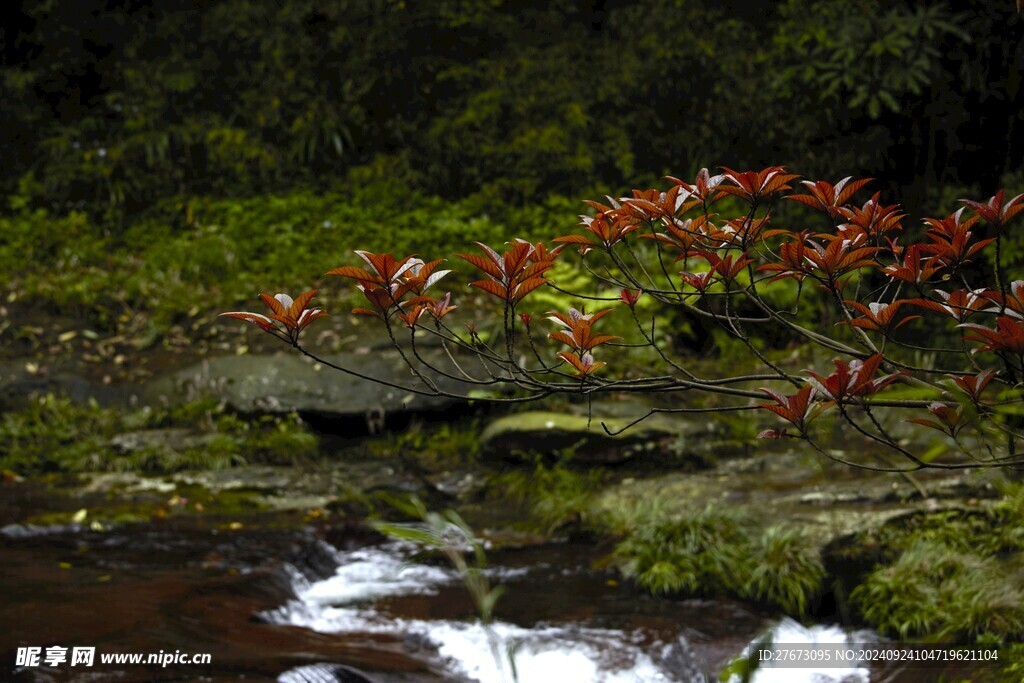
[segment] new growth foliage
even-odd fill
[[[494,298],[498,334],[484,337],[467,321],[468,337],[453,324],[454,293],[434,294],[434,287],[451,272],[440,261],[356,251],[367,267],[340,266],[327,274],[351,280],[368,304],[351,312],[377,318],[411,370],[415,381],[401,388],[414,393],[479,399],[478,387],[506,385],[519,391],[493,400],[527,401],[559,393],[589,396],[600,393],[719,394],[731,403],[718,409],[774,413],[785,425],[761,432],[761,438],[801,440],[828,458],[839,458],[818,444],[814,423],[829,411],[894,457],[877,464],[841,460],[859,466],[888,470],[1024,465],[1019,449],[1024,359],[1024,280],[1013,280],[1004,267],[1001,246],[1009,224],[1024,211],[1024,194],[1008,198],[1002,190],[986,201],[963,200],[963,208],[946,217],[924,219],[924,230],[908,229],[902,207],[885,203],[877,192],[858,202],[872,179],[804,180],[781,165],[755,171],[700,171],[692,182],[671,177],[669,190],[633,190],[632,196],[585,202],[590,211],[581,217],[580,232],[554,238],[555,247],[514,238],[501,249],[477,242],[480,252],[456,255],[484,276],[470,285]],[[640,297],[714,325],[745,347],[762,371],[747,375],[703,376],[670,351],[663,332],[640,317]],[[224,314],[256,325],[313,358],[317,357],[300,342],[302,329],[326,314],[310,306],[313,290],[294,300],[284,295],[261,295],[273,315],[238,312]],[[587,313],[584,308],[545,312],[546,333],[536,330],[529,295],[544,286],[599,304],[626,307],[639,341],[625,340],[601,330],[614,306]],[[949,438],[951,453],[940,459],[915,453],[894,436],[878,412],[903,413],[905,423],[935,430]],[[780,339],[813,346],[833,356],[834,371],[790,370],[771,360],[762,349]],[[610,297],[563,290],[551,273],[569,246],[577,251],[583,268]],[[614,348],[645,347],[666,371],[635,377],[616,365]],[[443,348],[453,365],[439,368],[417,352],[417,339],[426,336]],[[798,226],[777,226],[774,217],[784,200],[808,210]],[[460,380],[467,390],[461,394],[439,388],[438,377]],[[779,292],[796,290],[796,307],[782,307]],[[706,411],[680,402],[680,406],[648,413]],[[817,307],[817,316],[798,315],[800,305]],[[403,327],[410,337],[407,344],[396,333]],[[913,389],[896,393],[897,383]],[[923,351],[935,361],[920,362]]]

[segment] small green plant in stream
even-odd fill
[[[502,648],[500,639],[491,626],[494,616],[494,608],[504,589],[500,586],[492,587],[485,572],[486,560],[484,544],[455,510],[449,509],[439,512],[429,511],[418,497],[412,496],[406,502],[395,498],[392,503],[407,515],[421,520],[413,523],[371,522],[375,529],[393,538],[413,543],[425,550],[441,552],[457,572],[473,601],[488,638],[490,648],[502,680],[518,681],[511,647]]]

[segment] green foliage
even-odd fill
[[[961,551],[950,546],[925,539],[917,539],[903,552],[894,564],[877,569],[850,594],[851,601],[871,624],[883,632],[905,638],[924,635],[942,638],[977,637],[983,634],[994,634],[1015,639],[1024,636],[1024,588],[1006,575],[1006,565],[994,558]]]
[[[489,488],[496,493],[518,503],[527,503],[532,519],[543,532],[550,534],[568,525],[598,528],[603,524],[603,515],[595,508],[595,495],[608,478],[608,473],[599,468],[591,468],[583,472],[569,468],[566,464],[572,453],[565,453],[559,462],[548,465],[540,455],[534,458],[534,468],[530,470],[516,469],[498,475],[491,480]]]
[[[799,615],[806,611],[808,599],[819,590],[825,572],[816,548],[797,530],[781,527],[759,530],[747,513],[710,505],[680,517],[667,516],[655,506],[643,511],[632,511],[639,516],[631,522],[631,528],[615,552],[623,572],[656,594],[729,594],[775,606],[789,613]]]
[[[119,419],[114,411],[103,409],[94,401],[84,405],[78,405],[65,398],[46,394],[33,401],[23,411],[3,413],[0,429],[0,467],[21,473],[101,468],[104,442],[116,433]]]
[[[815,2],[810,9],[805,2],[789,1],[782,9],[783,24],[775,35],[775,47],[792,55],[791,62],[777,73],[777,84],[787,96],[814,96],[820,103],[833,104],[844,103],[851,108],[864,108],[871,119],[877,119],[884,110],[899,112],[906,95],[919,95],[933,83],[940,69],[941,39],[948,34],[968,44],[971,38],[960,25],[965,17],[953,13],[943,4],[911,7],[895,4],[885,9],[852,3]]]
[[[807,609],[807,598],[818,591],[825,576],[825,570],[816,548],[799,529],[773,526],[764,530],[755,540],[752,557],[753,567],[741,591],[743,595],[760,602],[777,605],[788,613],[803,614]]]
[[[81,405],[63,397],[47,394],[33,399],[24,409],[5,413],[0,424],[0,468],[24,474],[55,472],[112,471],[170,472],[189,469],[221,469],[248,462],[290,464],[298,459],[316,456],[318,441],[295,416],[264,416],[252,421],[241,420],[215,401],[207,400],[188,403],[169,410],[155,411],[147,408],[125,412],[99,406],[94,400]],[[115,437],[165,428],[187,428],[195,431],[181,438],[181,444],[167,444],[161,439],[144,439],[129,447],[118,444]]]
[[[1024,504],[1024,485],[1005,485],[1003,498],[989,509],[970,511],[953,510],[912,516],[891,523],[872,533],[863,535],[857,542],[872,550],[877,560],[862,583],[851,592],[851,602],[873,626],[886,633],[895,634],[902,638],[919,637],[953,640],[994,638],[1006,642],[1024,637]]]
[[[398,200],[370,185],[355,194],[302,192],[240,200],[171,200],[157,207],[117,238],[106,235],[83,215],[54,216],[44,211],[23,211],[0,220],[0,271],[8,274],[8,288],[19,297],[56,311],[74,314],[89,313],[100,326],[114,327],[130,313],[148,314],[157,331],[165,330],[188,310],[192,314],[231,307],[261,291],[292,291],[307,288],[310,278],[339,265],[356,249],[390,250],[403,255],[425,248],[424,257],[434,258],[464,250],[471,240],[501,245],[514,232],[522,237],[549,238],[553,226],[575,223],[575,205],[558,197],[524,208],[485,207],[477,197],[454,203],[409,193]]]
[[[365,447],[371,457],[391,458],[395,457],[416,462],[421,466],[431,470],[437,470],[475,464],[480,448],[480,424],[475,420],[463,423],[445,423],[428,428],[414,423],[409,429],[398,432],[389,431],[376,438],[366,442]]]
[[[392,182],[452,198],[482,192],[494,201],[530,201],[549,192],[578,195],[593,187],[655,177],[669,167],[695,169],[717,159],[734,166],[776,161],[821,171],[839,166],[875,174],[888,161],[934,178],[958,155],[966,168],[1003,172],[1019,165],[1020,133],[1009,126],[1010,151],[970,150],[972,139],[1013,118],[1020,107],[1020,84],[1006,71],[1022,54],[1011,2],[987,0],[956,14],[947,3],[802,2],[708,5],[689,0],[644,0],[633,3],[412,3],[393,0],[295,1],[231,0],[206,6],[84,3],[25,2],[14,7],[0,61],[0,79],[8,95],[7,144],[0,148],[0,187],[33,204],[120,219],[166,197],[181,195],[246,195],[306,186],[323,187],[362,163],[387,165]],[[930,158],[899,142],[907,138],[934,151]]]

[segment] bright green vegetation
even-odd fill
[[[614,552],[624,573],[656,594],[692,594],[707,595],[726,594],[777,607],[785,612],[799,616],[806,612],[809,599],[820,590],[825,571],[817,548],[798,529],[781,526],[760,527],[745,511],[709,506],[682,516],[660,514],[656,506],[641,511],[639,516],[629,522],[631,527]]]
[[[580,473],[561,462],[549,465],[539,460],[532,470],[516,470],[496,476],[491,488],[518,502],[525,502],[535,525],[548,534],[570,527],[581,528],[615,541],[614,559],[622,573],[657,595],[730,595],[773,606],[798,617],[806,612],[809,600],[820,590],[825,573],[818,549],[797,529],[785,526],[762,526],[743,510],[709,506],[685,515],[667,514],[659,499],[611,511],[596,504],[596,494],[613,478],[611,472],[596,467]]]
[[[51,312],[85,316],[101,327],[114,330],[125,318],[141,312],[158,331],[192,316],[229,309],[241,303],[250,307],[260,291],[299,291],[325,283],[327,303],[350,296],[353,288],[321,275],[330,269],[354,261],[353,250],[388,251],[403,255],[421,250],[423,258],[438,258],[473,249],[472,240],[501,244],[513,233],[523,237],[550,238],[554,230],[568,232],[576,221],[576,202],[554,198],[538,205],[517,209],[497,209],[474,198],[455,203],[409,193],[395,199],[378,188],[363,188],[358,194],[301,192],[241,200],[205,200],[183,205],[168,201],[116,236],[81,213],[55,216],[43,210],[21,211],[0,220],[0,272],[6,273],[9,293]]]
[[[852,546],[877,558],[861,582],[850,594],[850,600],[868,622],[884,633],[904,638],[918,637],[963,640],[1018,642],[1024,637],[1024,487],[1018,484],[1008,488],[1005,497],[990,510],[919,515],[889,525],[874,533],[863,534]]]
[[[220,469],[243,463],[287,464],[316,455],[318,438],[305,428],[295,416],[264,416],[249,421],[227,412],[214,401],[199,401],[166,411],[144,409],[126,412],[100,407],[94,400],[82,405],[52,394],[34,398],[23,410],[5,413],[0,421],[0,469],[22,474],[93,471],[131,471],[158,473],[192,469]],[[173,431],[148,432],[156,429]],[[133,433],[139,437],[132,443]]]

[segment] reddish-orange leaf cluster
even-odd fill
[[[938,421],[922,418],[912,418],[905,421],[908,422],[923,425],[947,434],[955,439],[959,433],[969,423],[963,420],[964,416],[962,406],[952,407],[935,401],[928,408],[929,412],[936,417]]]
[[[861,398],[878,392],[901,378],[904,373],[896,373],[874,378],[883,360],[882,354],[875,354],[864,360],[855,360],[847,362],[840,359],[835,359],[836,372],[826,377],[812,371],[806,371],[812,377],[808,381],[816,390],[840,406],[853,398]]]
[[[643,292],[640,290],[635,291],[627,289],[622,289],[619,296],[621,301],[631,308],[635,306]]]
[[[723,166],[724,180],[731,184],[722,183],[717,189],[721,192],[739,197],[751,204],[755,204],[780,192],[792,189],[788,182],[799,177],[795,174],[787,174],[783,166],[771,166],[758,172],[752,171],[738,172]]]
[[[774,400],[775,404],[759,404],[758,407],[775,413],[795,426],[801,434],[805,433],[808,424],[820,408],[814,404],[815,390],[809,383],[792,396],[786,396],[774,390],[766,388],[760,388],[764,393]],[[769,436],[773,432],[762,432],[759,436],[763,438],[778,438],[779,433]]]
[[[959,326],[971,330],[965,335],[967,340],[981,344],[978,348],[972,349],[972,353],[983,351],[1005,352],[1019,355],[1024,354],[1024,321],[1007,315],[997,317],[995,330],[976,324],[964,323]]]
[[[726,193],[717,188],[726,177],[721,174],[711,177],[707,168],[701,168],[697,175],[693,185],[668,175],[669,180],[684,188],[689,196],[706,208],[726,196]]]
[[[996,375],[995,370],[990,369],[986,369],[974,375],[946,375],[951,378],[958,388],[966,394],[973,404],[977,406],[981,403],[981,395],[985,388]]]
[[[438,301],[426,294],[430,288],[448,274],[450,270],[436,270],[443,260],[427,262],[410,255],[398,260],[391,254],[376,254],[361,250],[354,252],[369,265],[369,270],[352,266],[344,266],[331,270],[327,274],[355,280],[358,288],[373,308],[355,308],[352,312],[357,315],[363,315],[385,319],[396,313],[408,326],[413,327],[425,309],[440,318],[456,307],[450,305],[450,292],[443,300],[445,305],[438,307]]]
[[[999,354],[1004,370],[982,369],[969,357],[976,374],[954,372],[947,377],[983,413],[997,408],[980,404],[989,382],[1019,383],[1024,371],[1024,280],[1006,282],[1003,259],[995,258],[995,284],[975,281],[986,262],[982,252],[1005,234],[1005,226],[1024,211],[1024,194],[1008,198],[1002,189],[985,201],[961,200],[964,207],[944,218],[926,218],[924,234],[904,234],[902,207],[882,203],[878,192],[861,204],[852,202],[872,179],[801,180],[800,194],[790,194],[798,176],[777,165],[757,171],[738,171],[724,167],[717,176],[702,168],[692,183],[672,177],[670,190],[634,189],[631,197],[586,202],[594,215],[580,217],[581,233],[555,238],[556,248],[514,239],[502,253],[477,242],[483,253],[457,255],[485,276],[471,284],[504,302],[508,314],[533,291],[549,282],[549,272],[565,245],[607,252],[597,277],[619,291],[618,300],[633,309],[645,290],[652,301],[686,304],[692,289],[703,296],[715,288],[715,298],[701,302],[702,314],[727,320],[742,308],[744,295],[764,310],[765,319],[785,326],[793,318],[792,330],[818,342],[823,339],[802,329],[791,311],[770,311],[756,287],[786,279],[815,281],[831,295],[825,301],[841,305],[842,324],[857,329],[857,342],[875,348],[861,330],[884,334],[883,350],[920,345],[910,332],[895,332],[923,315],[908,315],[906,307],[954,321],[973,354],[988,352]],[[357,251],[365,265],[339,267],[328,274],[353,280],[370,305],[352,312],[416,328],[427,314],[439,321],[456,309],[449,293],[435,299],[427,292],[451,271],[440,269],[442,262]],[[862,360],[834,360],[835,371],[828,376],[807,370],[807,383],[789,397],[769,388],[761,389],[772,401],[757,405],[789,422],[793,428],[762,431],[762,438],[805,437],[808,423],[828,407],[855,402],[880,392],[907,373],[878,374],[886,358],[877,353]],[[590,314],[571,308],[567,314],[552,312],[547,315],[560,328],[547,336],[568,348],[556,354],[582,381],[607,364],[594,360],[594,349],[619,339],[592,329],[608,310]],[[326,313],[309,305],[315,290],[293,300],[285,295],[261,295],[271,314],[225,312],[296,345],[300,331]],[[932,417],[909,420],[955,437],[970,422],[963,408],[937,402],[928,407]],[[772,224],[779,195],[825,215],[812,217],[822,228],[781,229]],[[736,205],[732,197],[749,204],[738,217],[722,217],[710,209]],[[675,278],[663,256],[681,262],[683,291],[664,280]],[[633,251],[635,240],[650,240],[656,250]],[[469,321],[470,334],[478,348],[489,350]],[[531,314],[518,314],[530,334]],[[889,367],[910,367],[889,356]],[[506,329],[511,364],[513,332]],[[648,267],[655,251],[660,269]],[[936,288],[937,282],[949,282],[947,289]],[[943,350],[963,354],[964,347]]]
[[[806,180],[800,182],[809,188],[811,195],[790,195],[785,198],[796,201],[817,210],[825,212],[834,219],[842,215],[843,205],[862,187],[874,179],[868,178],[852,181],[852,175],[841,180],[834,186],[826,181],[814,181]]]
[[[503,255],[482,243],[475,243],[484,251],[485,256],[474,254],[458,254],[458,256],[486,274],[489,279],[474,281],[472,285],[501,299],[513,307],[531,292],[549,281],[544,275],[552,266],[563,247],[548,250],[543,243],[533,244],[517,239]]]
[[[896,329],[910,321],[922,316],[908,316],[901,319],[894,325],[897,313],[902,306],[906,304],[907,300],[898,300],[890,303],[874,302],[866,306],[858,302],[848,300],[844,302],[862,314],[862,316],[848,321],[843,321],[839,324],[846,324],[864,329],[886,333]]]
[[[994,241],[995,238],[975,240],[971,229],[978,219],[974,217],[963,220],[963,208],[943,219],[927,218],[923,220],[929,227],[925,236],[930,240],[929,244],[924,245],[923,250],[935,255],[939,263],[955,272],[970,261],[972,256]]]
[[[265,331],[295,343],[301,331],[316,320],[329,314],[320,309],[308,307],[312,300],[317,295],[317,290],[309,290],[295,299],[281,292],[273,296],[266,294],[259,294],[260,298],[271,311],[270,316],[248,312],[227,312],[219,315],[238,319],[254,325]]]
[[[942,290],[934,289],[933,293],[938,295],[942,301],[918,298],[906,300],[906,303],[946,315],[961,323],[976,312],[982,310],[984,306],[989,306],[991,302],[988,296],[992,295],[982,288],[970,291],[962,289],[948,293]]]
[[[552,332],[547,336],[572,348],[572,353],[561,352],[557,355],[575,368],[579,376],[587,376],[606,364],[602,362],[595,362],[591,353],[595,347],[620,339],[616,336],[595,334],[592,328],[593,324],[612,311],[608,309],[589,314],[571,307],[567,315],[557,312],[548,312],[548,319],[565,329]]]
[[[1001,189],[985,203],[969,200],[959,200],[964,204],[972,209],[985,221],[998,228],[1003,226],[1024,210],[1024,193],[1018,195],[1008,201],[1005,201],[1005,190]]]

